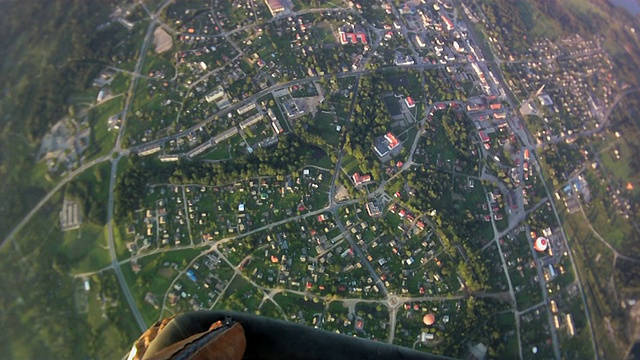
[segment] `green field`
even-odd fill
[[[124,73],[120,72],[115,75],[108,87],[114,95],[121,94],[128,91],[130,82],[131,80],[129,76]]]
[[[563,218],[563,223],[571,247],[574,254],[575,265],[580,276],[589,309],[598,347],[603,355],[613,358],[621,358],[620,349],[612,342],[606,329],[596,324],[603,324],[605,317],[611,318],[614,325],[624,320],[619,317],[619,303],[609,301],[612,296],[608,284],[613,271],[612,261],[613,255],[604,245],[594,238],[580,212]],[[594,260],[601,254],[599,261]]]
[[[254,312],[258,310],[258,306],[262,298],[262,292],[253,287],[252,285],[240,276],[236,276],[229,286],[226,291],[216,305],[216,308],[228,310],[245,311]]]
[[[87,223],[83,225],[78,229],[65,232],[62,246],[60,250],[65,254],[69,261],[75,263],[71,272],[74,273],[81,273],[94,271],[109,266],[111,261],[107,247],[107,231],[106,227]]]
[[[383,101],[387,108],[391,116],[396,116],[401,114],[401,108],[399,103],[399,99],[394,96],[385,96],[384,98],[383,96]]]
[[[116,129],[109,131],[107,122],[110,116],[117,114],[123,110],[125,100],[124,96],[118,96],[90,110],[88,115],[90,127],[91,128],[89,158],[96,158],[108,154],[113,148],[115,144],[118,132]]]
[[[519,357],[518,340],[516,336],[510,336],[507,341],[503,352],[500,356],[506,359],[511,359]],[[510,313],[505,313],[496,316],[498,325],[500,329],[511,328],[515,328],[515,317]]]
[[[520,1],[516,3],[520,14],[527,29],[527,32],[534,38],[538,38],[542,37],[555,39],[565,34],[557,22],[550,19],[528,1]]]
[[[584,89],[605,112],[619,92],[639,86],[635,75],[640,49],[631,18],[604,1],[482,0],[465,3],[480,21],[466,23],[498,79],[504,76],[495,63],[504,64],[522,96],[543,84],[559,109],[546,106],[541,117],[527,116],[530,133],[542,142],[533,146],[553,188],[563,188],[575,168],[590,186],[578,199],[582,209],[570,215],[558,199],[558,213],[549,206],[531,209],[549,193],[538,174],[517,187],[509,178],[522,157],[520,139],[503,129],[491,133],[489,161],[477,138],[476,116],[500,116],[465,112],[467,96],[483,95],[464,50],[447,63],[429,47],[417,54],[435,65],[392,66],[394,55],[416,52],[403,34],[435,33],[419,22],[419,15],[395,16],[406,7],[433,15],[447,14],[457,21],[464,16],[458,0],[453,10],[396,1],[389,10],[379,1],[293,0],[285,16],[272,16],[264,1],[152,0],[122,4],[73,0],[0,1],[0,90],[0,288],[0,359],[88,359],[121,358],[141,332],[132,311],[148,326],[163,317],[200,309],[236,310],[281,319],[351,336],[384,341],[392,334],[393,344],[440,355],[466,359],[473,344],[486,344],[488,359],[553,358],[546,297],[558,303],[558,315],[572,314],[577,334],[569,337],[566,322],[557,328],[562,359],[621,359],[637,332],[631,301],[639,295],[638,203],[640,199],[638,93],[630,94],[596,130],[594,121],[571,113],[585,113]],[[77,124],[76,133],[90,129],[89,142],[78,164],[60,164],[60,170],[49,172],[52,154],[35,163],[42,137],[59,121]],[[549,260],[544,253],[534,254],[528,231],[566,230],[568,248],[557,252],[553,263],[559,275],[543,283],[535,258]],[[240,121],[271,108],[285,131],[266,149],[256,145],[274,136],[268,117],[190,160],[183,154]],[[487,192],[505,187],[530,194],[525,212],[506,217],[505,199],[496,199],[502,221],[486,221]],[[380,162],[372,147],[375,139],[391,130],[402,143],[391,161]],[[159,25],[166,26],[175,42],[172,51],[157,55],[145,35]],[[347,22],[365,28],[368,44],[337,44],[336,30]],[[605,50],[587,54],[569,40],[533,46],[541,38],[558,39],[577,32]],[[156,156],[138,157],[136,150],[156,139],[166,154],[180,154],[180,161],[164,164]],[[60,212],[69,200],[76,203],[83,219],[77,228],[64,231]],[[109,117],[127,115],[122,145],[135,151],[114,149],[120,129],[107,130]],[[113,70],[108,99],[96,105],[96,79]],[[300,116],[285,117],[279,100],[292,97],[304,104]],[[203,97],[220,86],[232,105],[222,110]],[[451,101],[448,106],[419,128],[426,108],[437,101]],[[449,48],[457,32],[441,30],[428,38]],[[355,188],[350,178],[355,172],[371,174],[375,183]],[[576,141],[544,141],[545,137],[571,129]],[[500,99],[512,121],[521,122],[516,103]],[[380,27],[396,23],[406,27],[382,40]],[[327,199],[334,188],[347,187],[348,200]],[[11,239],[4,238],[32,208],[33,213]],[[239,117],[238,105],[255,101],[257,108]],[[499,184],[478,178],[486,169],[498,178]],[[417,105],[408,111],[402,100],[411,95]],[[592,354],[590,324],[594,330],[598,354]],[[427,312],[435,315],[435,325],[421,321]],[[380,206],[381,214],[371,214],[370,200]],[[115,20],[119,17],[134,22],[131,29]],[[274,90],[283,89],[288,95],[274,99]],[[128,161],[111,163],[124,152]],[[568,88],[580,78],[584,86]],[[130,305],[123,289],[134,297]]]
[[[160,316],[160,311],[165,297],[165,293],[170,289],[170,285],[178,274],[178,271],[182,271],[187,262],[199,255],[201,250],[182,250],[166,252],[145,257],[139,260],[139,264],[141,268],[140,273],[134,274],[130,264],[126,264],[121,267],[123,273],[135,299],[137,307],[141,312],[147,324],[151,324],[158,320]],[[144,300],[147,293],[151,293],[155,297],[158,308],[155,308]],[[177,269],[173,268],[172,264],[177,264]],[[164,266],[167,262],[169,266]]]
[[[340,121],[333,115],[328,113],[322,112],[318,112],[315,117],[314,122],[314,129],[310,131],[318,134],[326,141],[329,146],[329,150],[336,149],[339,145],[340,136],[342,132],[336,130],[338,125],[344,127],[344,122]]]
[[[202,159],[211,160],[226,160],[230,158],[230,152],[231,140],[226,140],[215,146],[212,150],[206,153],[202,157]]]
[[[350,155],[346,154],[344,154],[341,165],[344,172],[349,176],[353,175],[353,173],[361,171],[360,170],[359,165],[357,159],[354,157]]]
[[[61,233],[58,224],[58,213],[62,199],[59,192],[31,220],[17,235],[15,244],[0,251],[0,262],[3,266],[0,277],[0,285],[14,289],[9,296],[2,296],[6,300],[5,315],[0,320],[3,326],[9,326],[16,331],[11,334],[0,335],[0,342],[10,341],[10,347],[5,349],[6,353],[18,358],[48,358],[52,357],[72,358],[81,353],[96,358],[108,358],[115,353],[124,353],[139,332],[124,300],[121,296],[115,277],[110,271],[91,278],[92,291],[85,295],[80,279],[74,279],[71,275],[76,272],[98,269],[107,265],[110,261],[106,249],[101,246],[105,244],[103,227],[86,223],[77,230]],[[97,299],[99,294],[103,294],[104,305]],[[48,328],[46,332],[41,331],[44,325]],[[11,326],[6,322],[11,318]]]

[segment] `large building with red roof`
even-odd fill
[[[368,40],[367,39],[367,35],[365,32],[363,27],[359,25],[346,25],[339,28],[339,40],[341,44],[356,44],[358,43],[367,44]]]
[[[279,13],[284,11],[286,9],[284,5],[282,0],[265,0],[265,2],[269,10],[274,17],[275,15]]]
[[[395,136],[390,132],[389,132],[383,137],[387,140],[388,144],[389,150],[392,150],[399,145],[399,142]]]
[[[382,157],[386,156],[390,152],[398,147],[400,143],[393,133],[389,132],[386,134],[376,139],[374,143],[374,149],[378,156]]]
[[[373,202],[368,202],[365,206],[366,209],[368,214],[372,217],[376,217],[381,215],[381,211],[377,204],[376,204]]]
[[[482,141],[486,143],[486,142],[490,141],[490,138],[486,135],[484,131],[479,131],[478,133],[480,138],[481,138]]]
[[[445,15],[443,14],[441,14],[441,18],[445,27],[447,31],[449,31],[453,30],[454,26],[453,22]]]
[[[352,175],[352,179],[354,183],[355,187],[356,186],[362,185],[371,181],[372,181],[372,178],[370,174],[361,175],[357,172]]]
[[[404,100],[406,105],[408,108],[412,108],[415,107],[415,103],[413,99],[409,96],[407,96]]]

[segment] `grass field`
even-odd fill
[[[320,5],[316,6],[315,6],[311,4],[307,1],[301,0],[293,0],[293,4],[296,11],[305,10],[305,9],[324,8],[333,8],[338,6],[333,2],[329,0],[323,0],[316,2]]]
[[[575,266],[579,272],[591,318],[601,355],[607,358],[622,358],[621,350],[612,342],[606,328],[596,324],[604,324],[605,317],[611,318],[614,324],[620,322],[618,302],[611,302],[612,295],[608,284],[613,271],[612,262],[613,254],[591,234],[582,214],[577,213],[569,216],[564,215],[563,224],[574,255]],[[601,254],[599,261],[594,260]]]
[[[62,205],[62,193],[57,193],[38,211],[36,212],[30,220],[14,237],[14,246],[18,248],[20,253],[26,256],[30,254],[35,250],[48,242],[50,242],[59,237],[60,233],[59,226],[59,215]]]
[[[635,147],[632,143],[640,132],[633,130],[628,130],[631,134],[620,141],[611,142],[609,143],[619,150],[620,159],[615,160],[614,147],[609,148],[600,153],[600,158],[604,167],[603,172],[604,175],[612,178],[612,180],[624,186],[628,183],[634,184],[634,190],[630,192],[634,195],[640,194],[640,173],[634,171],[633,165],[636,161],[636,151]]]
[[[123,109],[125,100],[124,96],[119,96],[113,98],[102,104],[96,107],[89,112],[89,122],[91,130],[91,140],[89,158],[96,158],[108,154],[114,146],[117,138],[117,130],[108,131],[108,118],[118,113]]]
[[[147,75],[152,71],[164,71],[166,79],[173,77],[175,71],[172,62],[172,53],[171,51],[164,54],[156,54],[153,49],[150,47],[145,58],[144,63],[142,67],[141,73]]]
[[[211,151],[210,151],[201,157],[202,159],[211,160],[226,160],[230,158],[230,140],[226,140],[215,146]]]
[[[399,102],[399,99],[394,96],[390,95],[391,96],[386,96],[382,98],[383,101],[388,110],[391,115],[392,116],[396,116],[401,114],[401,110]]]
[[[455,161],[456,157],[456,151],[448,140],[443,127],[440,123],[435,124],[433,123],[430,125],[435,127],[435,132],[433,135],[429,135],[430,138],[425,147],[429,157],[430,163],[434,164],[439,158],[444,163]],[[427,132],[434,131],[427,128]]]
[[[88,312],[85,316],[91,328],[92,347],[95,347],[96,358],[100,358],[107,359],[112,357],[114,353],[123,354],[128,350],[136,337],[140,335],[140,330],[135,322],[128,305],[121,292],[116,280],[114,271],[111,270],[100,276],[95,276],[91,278],[91,291],[89,291],[87,296],[88,302]],[[100,294],[106,294],[116,301],[104,303],[100,299]]]
[[[49,173],[47,165],[44,160],[34,164],[31,171],[30,177],[30,181],[33,185],[41,187],[45,189],[49,189],[53,187],[57,182],[56,180],[57,176]]]
[[[519,1],[515,3],[517,6],[521,17],[529,34],[534,38],[544,37],[548,38],[555,39],[564,34],[558,23],[551,20],[528,1]]]
[[[16,237],[15,244],[0,251],[2,263],[11,268],[4,268],[0,277],[0,286],[11,287],[14,300],[8,301],[9,306],[3,309],[13,319],[11,326],[17,336],[7,353],[20,358],[48,358],[37,354],[49,345],[59,349],[58,343],[77,344],[73,348],[93,358],[109,358],[115,353],[124,353],[139,332],[124,300],[121,296],[114,274],[110,271],[91,278],[91,291],[87,293],[81,289],[82,283],[70,275],[78,271],[92,270],[109,265],[108,253],[100,244],[105,244],[103,226],[86,223],[77,230],[62,233],[59,229],[58,216],[63,192],[59,192],[36,214]],[[31,337],[30,346],[23,341],[23,336]],[[48,332],[39,331],[46,322]],[[65,322],[71,322],[73,326],[65,326]],[[103,294],[104,304],[100,299],[99,294]],[[10,326],[2,319],[2,325]]]
[[[260,313],[259,315],[278,319],[282,320],[286,320],[284,313],[271,301],[265,301],[259,309]]]
[[[310,164],[326,169],[328,169],[332,170],[334,165],[331,160],[329,156],[325,155],[317,159],[314,159]]]
[[[93,271],[107,266],[112,262],[107,249],[107,232],[105,226],[97,225],[88,223],[84,223],[79,229],[68,231],[64,233],[62,245],[60,251],[64,253],[69,261],[76,263],[72,266],[71,273],[81,273]]]
[[[347,154],[344,154],[341,165],[344,172],[350,176],[355,172],[360,171],[358,162],[355,157],[352,156]]]
[[[113,95],[122,94],[128,91],[131,79],[127,74],[119,72],[115,75],[108,87]]]
[[[338,149],[340,138],[341,132],[336,130],[337,125],[345,126],[342,121],[338,121],[334,115],[328,113],[322,112],[318,112],[315,117],[314,122],[314,128],[312,132],[316,133],[322,137],[327,143],[331,148],[326,150]]]
[[[274,297],[274,299],[281,307],[285,312],[287,317],[291,320],[296,322],[303,321],[308,325],[312,325],[312,318],[314,314],[323,313],[325,306],[325,302],[320,298],[312,296],[304,297],[296,294],[285,292],[281,292]]]
[[[166,252],[149,256],[142,258],[139,262],[141,269],[140,273],[134,274],[129,264],[125,264],[121,268],[134,297],[137,306],[140,310],[146,322],[150,324],[158,320],[160,315],[160,311],[165,293],[169,290],[169,286],[177,275],[179,271],[183,270],[185,261],[190,261],[198,255],[201,251],[191,249]],[[147,293],[151,293],[155,296],[157,308],[148,303],[144,300]],[[171,264],[177,264],[178,270],[174,269]],[[164,266],[166,262],[170,266]]]
[[[509,336],[506,341],[505,346],[504,352],[499,356],[506,359],[514,359],[519,357],[518,339],[517,336]],[[515,328],[515,319],[514,314],[508,313],[496,315],[497,323],[500,329],[506,329]]]
[[[257,311],[259,303],[262,299],[263,292],[259,291],[243,278],[237,275],[229,285],[226,291],[218,302],[215,307],[220,309],[242,311]]]

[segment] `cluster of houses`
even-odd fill
[[[283,134],[284,130],[279,120],[271,108],[266,108],[266,112],[254,102],[250,102],[237,108],[236,111],[237,115],[233,117],[232,113],[228,113],[227,119],[231,119],[234,125],[223,130],[219,130],[215,133],[203,128],[199,128],[188,134],[175,140],[171,140],[169,146],[163,153],[158,155],[159,160],[163,162],[173,162],[177,161],[182,157],[189,159],[193,159],[200,155],[204,154],[223,142],[249,129],[254,127],[268,118],[270,127],[273,132],[273,136],[277,141],[277,136]],[[138,152],[138,156],[148,156],[159,152],[163,150],[163,144],[156,143],[142,148]],[[226,101],[224,95],[224,90],[220,88],[209,94],[208,100],[215,101],[220,98],[224,97],[222,101]],[[263,147],[275,144],[275,141],[267,142],[263,141],[256,145]],[[175,148],[175,143],[179,145],[186,144],[186,149],[181,146]],[[249,145],[247,149],[250,153],[252,150]]]
[[[614,94],[625,85],[612,76],[613,65],[598,39],[588,40],[576,35],[553,42],[545,39],[537,42],[529,51],[533,54],[544,54],[545,59],[526,61],[517,64],[511,74],[513,78],[508,82],[517,94],[526,97],[532,94],[537,95],[521,108],[521,113],[537,115],[543,119],[542,129],[538,130],[533,134],[538,142],[547,141],[557,137],[566,137],[568,142],[573,140],[572,133],[601,126],[604,114],[614,99]],[[597,80],[597,87],[583,81],[585,74]],[[544,94],[538,89],[545,89]]]
[[[389,208],[389,212],[395,214],[402,219],[413,225],[415,220],[415,228],[420,231],[424,230],[426,226],[422,219],[416,219],[415,215],[408,210],[402,207],[396,203],[392,203]],[[405,231],[404,225],[400,224],[398,228],[402,231]],[[398,191],[393,197],[399,197],[401,196]]]
[[[206,308],[210,308],[224,292],[229,282],[229,279],[220,278],[216,271],[220,267],[221,261],[215,254],[210,253],[193,263],[181,278],[174,283],[167,296],[168,304],[173,307],[179,307],[183,310],[189,310],[196,311]],[[198,296],[199,292],[201,295],[206,294],[206,296]],[[164,266],[171,266],[167,262]],[[177,269],[177,264],[172,265]]]

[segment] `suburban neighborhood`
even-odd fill
[[[148,1],[116,6],[105,25],[125,32],[137,51],[119,51],[93,82],[91,105],[53,126],[37,152],[45,178],[69,185],[54,216],[57,227],[71,243],[95,233],[91,261],[70,269],[76,283],[76,309],[90,317],[95,306],[106,320],[112,308],[124,309],[140,331],[166,316],[205,309],[237,310],[455,358],[579,359],[617,355],[596,339],[622,330],[624,322],[610,314],[636,318],[636,295],[631,280],[617,278],[617,267],[640,262],[640,253],[621,251],[625,238],[612,228],[637,229],[634,200],[639,184],[611,166],[631,162],[633,151],[614,108],[636,89],[614,74],[615,64],[602,39],[576,35],[539,39],[527,47],[504,40],[507,28],[494,28],[495,8],[482,1],[461,2],[448,0],[386,1],[214,0],[210,1]],[[610,279],[625,283],[623,291],[612,285],[616,307],[602,307]],[[91,197],[107,203],[99,213]],[[598,211],[615,216],[605,224]],[[21,232],[31,213],[9,237]]]

